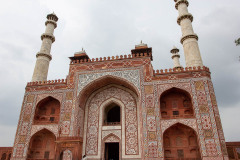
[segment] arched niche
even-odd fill
[[[97,79],[90,83],[85,87],[81,90],[78,96],[78,99],[82,102],[78,105],[82,108],[84,108],[86,104],[88,99],[90,96],[91,95],[98,90],[109,85],[118,85],[128,89],[132,91],[138,97],[140,95],[137,88],[130,82],[125,79],[119,77],[108,75],[102,77],[98,79]]]
[[[188,92],[181,89],[175,88],[171,88],[163,93],[160,98],[160,107],[161,115],[162,119],[169,119],[188,118],[193,118],[194,116],[194,112],[192,103],[192,99],[189,93]]]
[[[27,159],[54,159],[55,157],[55,142],[56,138],[54,134],[48,130],[46,129],[44,129],[36,133],[31,137],[28,150]]]
[[[4,152],[1,157],[1,160],[6,160],[7,156],[6,152],[5,154]]]
[[[119,105],[113,102],[109,104],[104,108],[104,115],[103,119],[104,119],[103,125],[120,125],[121,123],[121,109]]]
[[[34,118],[34,124],[47,124],[58,123],[59,119],[60,109],[60,102],[56,99],[52,97],[47,97],[39,102],[36,107]]]
[[[196,132],[191,128],[185,125],[178,123],[177,123],[166,130],[163,135],[164,157],[166,160],[179,159],[187,159],[185,158],[200,160],[201,158],[199,150],[198,140]]]

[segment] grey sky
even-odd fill
[[[59,18],[58,27],[55,31],[56,42],[53,44],[52,51],[53,59],[50,64],[49,79],[65,78],[68,73],[69,62],[68,58],[83,47],[91,58],[103,56],[110,56],[124,54],[129,54],[131,49],[142,40],[153,48],[153,53],[154,59],[153,63],[154,69],[161,69],[172,68],[173,64],[169,52],[175,44],[180,50],[182,66],[185,66],[182,46],[180,43],[181,31],[176,21],[178,13],[175,9],[173,0],[60,0],[12,0],[3,2],[0,6],[0,17],[1,21],[0,30],[0,87],[2,91],[0,94],[0,146],[12,146],[16,130],[26,83],[31,80],[36,58],[34,57],[40,48],[41,43],[40,36],[45,30],[46,15],[54,10]],[[194,18],[193,26],[195,31],[198,35],[200,48],[204,64],[210,68],[220,111],[225,135],[227,141],[239,141],[240,130],[239,126],[240,118],[240,83],[239,81],[240,77],[238,56],[240,56],[240,47],[235,47],[234,40],[240,36],[240,23],[239,19],[240,15],[240,0],[190,0],[189,12],[193,14]]]

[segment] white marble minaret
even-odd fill
[[[54,30],[57,26],[58,17],[53,13],[48,15],[47,16],[47,21],[45,22],[46,28],[45,33],[41,34],[42,44],[40,51],[41,52],[38,52],[36,56],[37,58],[35,66],[34,71],[32,78],[32,81],[46,81],[47,79],[49,64],[52,58],[51,54],[50,53],[52,44],[55,40],[55,38],[53,34],[54,32]]]
[[[180,55],[177,53],[179,53],[179,49],[178,49],[174,46],[172,50],[170,52],[172,53],[172,57],[174,65],[174,68],[182,68],[182,66],[180,64],[180,60],[179,62]]]
[[[185,57],[186,65],[188,67],[192,67],[203,66],[203,64],[199,48],[198,43],[198,37],[194,32],[192,25],[193,17],[188,11],[188,7],[189,3],[187,0],[173,0],[176,2],[175,6],[179,13],[179,16],[177,20],[178,24],[181,26],[182,34],[181,42],[183,45]]]

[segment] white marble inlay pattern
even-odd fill
[[[112,134],[116,136],[120,139],[121,139],[121,130],[109,130],[107,131],[103,131],[102,134],[102,139],[103,139],[109,135]]]
[[[104,76],[109,75],[122,78],[127,80],[133,84],[140,90],[140,75],[139,70],[122,70],[118,71],[114,71],[104,72],[96,73],[80,74],[79,77],[78,89],[77,93],[79,94],[82,89],[90,83],[95,80]]]
[[[172,119],[170,120],[162,120],[161,123],[162,129],[162,133],[166,132],[164,131],[166,130],[175,124],[180,123],[190,127],[196,131],[198,134],[197,127],[196,119]]]
[[[32,125],[31,133],[31,137],[32,136],[39,131],[43,129],[46,129],[52,132],[57,138],[58,132],[58,125],[56,124],[52,124],[54,125]]]

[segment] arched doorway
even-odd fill
[[[63,150],[60,155],[60,160],[63,160]]]
[[[116,136],[113,134],[111,134],[106,137],[105,137],[103,141],[104,141],[103,146],[104,152],[102,156],[104,160],[118,160],[122,158],[120,158],[121,156],[121,150],[120,139]]]
[[[27,159],[47,159],[51,160],[55,158],[55,141],[56,139],[54,134],[46,129],[44,129],[38,132],[33,136],[32,137],[29,144],[28,155]]]
[[[58,123],[59,119],[60,109],[60,102],[54,98],[50,97],[48,97],[39,102],[36,108],[34,119],[34,124],[45,124],[54,123]]]
[[[165,91],[161,96],[160,101],[161,115],[162,119],[169,119],[186,118],[193,118],[194,116],[193,106],[191,101],[191,97],[189,93],[183,90],[176,88],[172,88],[172,89]]]
[[[79,94],[78,99],[82,100],[81,101],[81,103],[79,103],[79,106],[83,108],[85,107],[88,99],[91,95],[93,93],[96,91],[109,85],[116,85],[121,86],[127,89],[133,91],[136,96],[140,96],[140,94],[138,90],[135,85],[130,82],[129,82],[125,79],[119,77],[108,75],[107,75],[93,81],[83,88]]]
[[[104,111],[104,125],[120,125],[121,119],[121,117],[120,106],[114,103],[112,103],[106,107]]]
[[[201,158],[198,145],[197,136],[194,130],[191,128],[179,123],[176,124],[166,130],[163,135],[164,145],[164,157],[166,160],[183,159],[187,158],[190,159],[198,159],[200,160]]]

